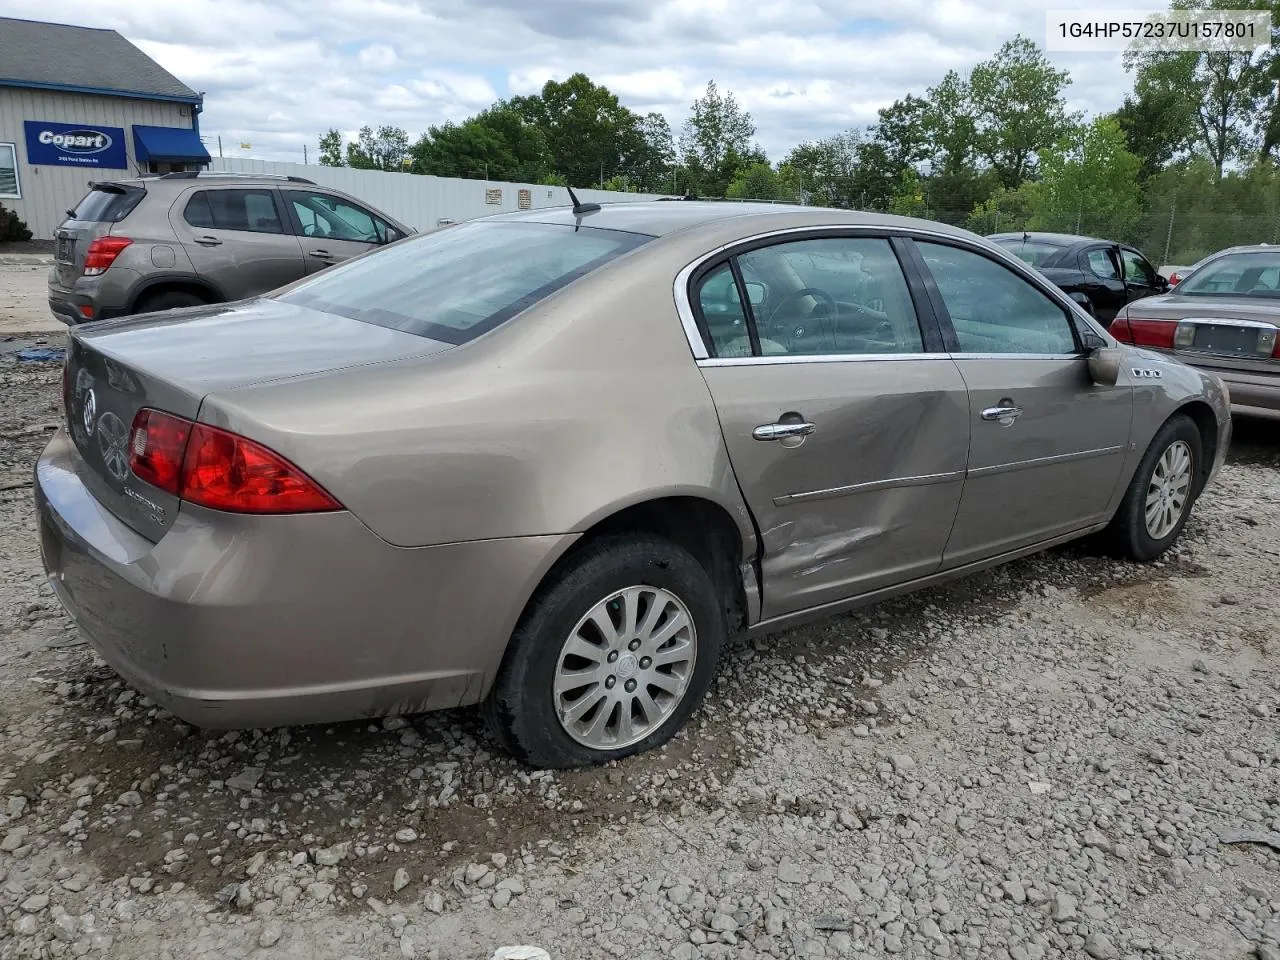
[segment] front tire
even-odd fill
[[[618,534],[602,538],[580,549],[536,594],[517,627],[483,711],[493,737],[518,758],[538,768],[568,768],[604,763],[654,748],[670,739],[697,709],[713,679],[727,628],[712,580],[701,564],[683,548],[657,536]]]
[[[1109,546],[1117,555],[1140,562],[1152,561],[1165,553],[1178,538],[1188,518],[1198,490],[1198,482],[1204,455],[1202,438],[1194,422],[1185,415],[1177,414],[1169,419],[1156,434],[1138,467],[1113,520],[1105,533]]]

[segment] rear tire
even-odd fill
[[[698,708],[715,674],[726,631],[723,609],[709,574],[688,551],[664,539],[646,534],[606,536],[582,548],[538,591],[517,626],[483,712],[494,738],[517,758],[539,769],[568,768],[605,763],[647,750],[668,741]]]
[[[161,292],[143,297],[134,313],[145,313],[196,306],[204,305],[208,302],[195,294],[185,291],[176,290]]]
[[[1195,423],[1186,415],[1178,414],[1170,418],[1156,434],[1141,461],[1114,517],[1103,536],[1111,552],[1121,557],[1141,562],[1153,561],[1167,551],[1178,538],[1188,518],[1197,494],[1204,453],[1201,435]]]

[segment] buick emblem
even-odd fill
[[[123,421],[111,411],[103,414],[98,424],[99,446],[105,466],[110,474],[118,481],[123,481],[128,474],[129,466],[129,459],[127,451],[128,430]]]
[[[85,396],[83,411],[83,423],[86,435],[92,436],[95,426],[97,410],[96,397],[94,390],[90,387]]]

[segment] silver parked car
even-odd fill
[[[1002,249],[967,232],[917,220],[831,210],[675,201],[525,212],[459,224],[347,263],[257,301],[93,324],[71,330],[65,385],[67,421],[39,460],[36,481],[44,562],[58,596],[105,659],[132,683],[187,721],[215,728],[348,719],[481,703],[498,741],[539,768],[608,761],[662,743],[681,727],[705,694],[728,636],[764,633],[922,587],[1096,532],[1123,556],[1149,561],[1171,546],[1226,453],[1232,424],[1219,380],[1162,355],[1118,345],[1064,294]]]
[[[1221,378],[1229,390],[1232,409],[1238,415],[1280,420],[1280,247],[1264,244],[1226,248],[1198,262],[1167,294],[1130,304],[1118,317],[1110,332],[1125,342],[1168,353],[1185,362],[1207,370]]]
[[[297,177],[192,172],[95,183],[55,232],[55,262],[48,281],[49,306],[56,317],[69,324],[173,308],[231,301],[262,294],[411,234],[412,229],[344,193]]]

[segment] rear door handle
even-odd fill
[[[1001,400],[998,405],[984,409],[981,414],[983,420],[997,422],[1005,426],[1010,426],[1020,417],[1023,411],[1008,398]]]
[[[193,239],[195,243],[205,246],[214,246],[221,245],[222,241],[216,237],[210,236],[198,236]]]
[[[321,250],[315,250],[309,251],[311,256],[324,259],[332,259],[333,257],[328,251],[320,249]]]
[[[760,441],[768,441],[809,436],[815,431],[816,425],[811,422],[776,422],[758,426],[752,431],[753,438]]]

